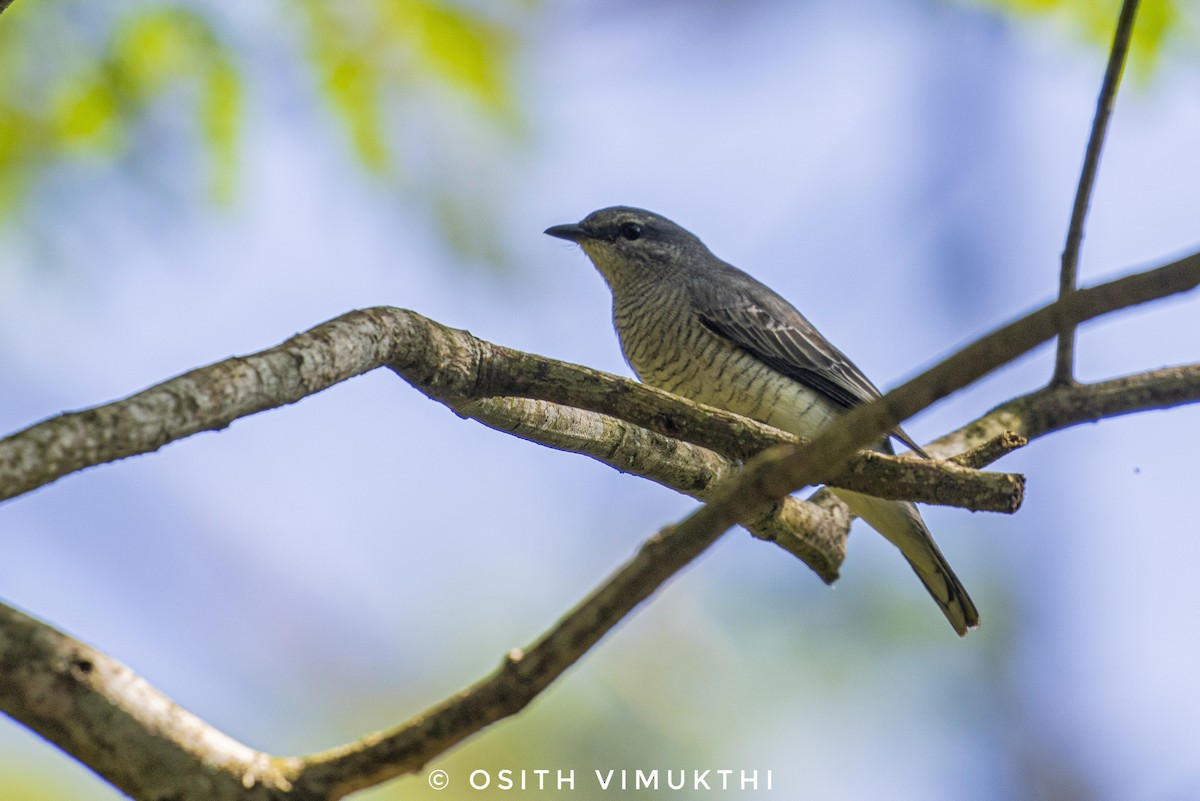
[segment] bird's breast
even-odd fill
[[[750,417],[798,435],[808,437],[842,411],[833,402],[797,381],[784,375],[704,326],[688,306],[682,292],[653,295],[642,294],[614,304],[614,322],[626,359],[643,382],[690,399]]]

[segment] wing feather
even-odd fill
[[[699,298],[700,321],[709,330],[727,339],[774,369],[823,395],[846,410],[880,397],[880,391],[847,356],[825,339],[807,319],[784,299],[746,274],[729,267],[736,273],[735,292],[729,292],[729,284],[724,284],[722,293],[702,293]],[[920,455],[928,456],[899,428],[892,434]]]

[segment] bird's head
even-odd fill
[[[713,257],[700,240],[684,228],[657,214],[633,207],[615,206],[593,212],[578,223],[553,226],[545,230],[546,234],[579,244],[613,289],[628,282],[651,277],[659,279],[675,277],[693,266],[703,264]]]

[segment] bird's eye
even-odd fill
[[[643,229],[640,224],[632,222],[626,222],[620,226],[620,235],[627,240],[632,241],[639,239],[642,235]]]

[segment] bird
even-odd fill
[[[880,397],[880,391],[844,353],[831,344],[793,305],[757,279],[715,256],[696,235],[659,214],[628,206],[613,206],[592,212],[577,223],[551,226],[544,233],[579,245],[611,290],[613,321],[625,359],[642,382],[692,400],[734,412],[806,438],[853,407]],[[960,637],[979,625],[978,610],[936,544],[915,505],[838,488],[830,488],[850,509],[899,549]],[[900,427],[874,449],[892,454],[891,437],[923,457],[928,456]]]

